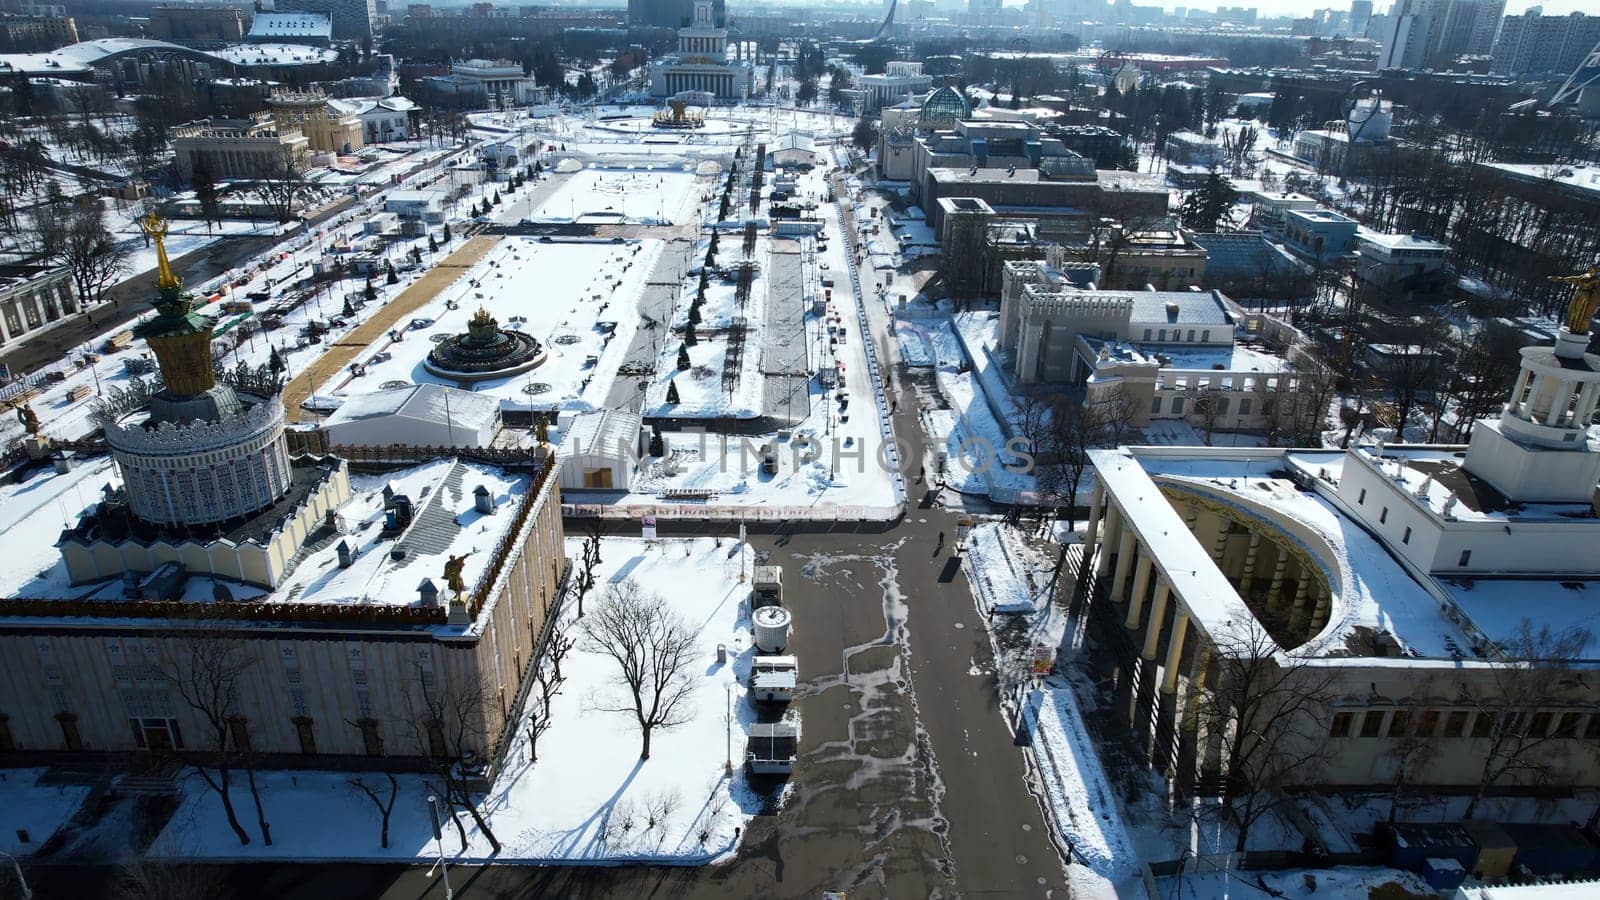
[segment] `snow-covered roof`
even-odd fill
[[[1466,633],[1442,614],[1440,601],[1387,550],[1381,541],[1316,490],[1305,487],[1288,472],[1314,473],[1341,460],[1343,451],[1295,451],[1149,447],[1092,451],[1097,477],[1115,497],[1145,544],[1158,547],[1155,561],[1200,628],[1213,636],[1255,616],[1189,529],[1176,507],[1161,496],[1163,487],[1240,509],[1246,515],[1280,523],[1321,568],[1333,596],[1328,624],[1311,641],[1295,650],[1296,655],[1334,660],[1352,655],[1346,645],[1360,634],[1388,633],[1409,658],[1449,659],[1473,643]]]
[[[448,422],[456,427],[475,429],[491,425],[499,414],[500,404],[497,399],[432,383],[421,383],[402,388],[353,395],[323,421],[324,427],[332,428],[345,424],[389,416],[395,416],[418,423],[441,424]]]
[[[1218,292],[1174,291],[1137,291],[1129,293],[1134,303],[1130,322],[1136,323],[1159,322],[1182,325],[1232,325],[1232,318]]]
[[[332,25],[330,16],[324,13],[290,11],[286,12],[258,12],[254,15],[249,33],[249,38],[291,39],[295,38],[325,40],[331,39]]]
[[[1390,250],[1425,250],[1443,253],[1449,251],[1450,246],[1443,242],[1415,234],[1394,234],[1373,231],[1363,228],[1357,232],[1357,240]]]

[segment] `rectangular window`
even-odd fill
[[[229,719],[229,729],[231,738],[236,749],[247,753],[251,751],[251,743],[247,719],[241,716],[236,716]]]
[[[1410,713],[1406,710],[1396,710],[1391,716],[1387,733],[1387,737],[1394,738],[1402,737],[1406,735],[1410,722]]]
[[[81,735],[78,728],[76,715],[71,713],[61,713],[56,717],[61,728],[63,736],[64,748],[69,751],[80,751],[82,747]]]
[[[1358,496],[1358,505],[1363,505],[1368,491],[1364,488],[1362,488]]]
[[[1533,714],[1529,723],[1529,737],[1541,738],[1547,735],[1554,715],[1547,711],[1541,711]]]
[[[1458,561],[1458,567],[1465,567],[1469,564],[1471,556],[1471,550],[1463,550],[1460,555]]]
[[[1196,333],[1194,329],[1188,329],[1188,342],[1194,342]]]
[[[1367,711],[1364,717],[1361,730],[1361,738],[1374,738],[1379,736],[1385,714],[1383,711]]]
[[[1330,730],[1330,736],[1336,738],[1343,738],[1349,736],[1352,723],[1352,714],[1347,712],[1334,713]]]
[[[1161,396],[1157,396],[1152,399],[1151,414],[1158,414],[1161,412],[1162,400]]]
[[[1469,713],[1462,710],[1454,710],[1449,712],[1446,718],[1442,736],[1449,738],[1460,738],[1465,731]]]
[[[1158,341],[1163,342],[1167,341],[1167,333],[1166,329],[1160,329],[1158,333]]]
[[[311,718],[304,716],[295,716],[292,721],[295,727],[302,754],[311,755],[317,753],[315,742],[313,722]]]
[[[1402,539],[1402,544],[1409,544],[1410,537],[1412,536],[1412,528],[1408,525],[1404,531]]]
[[[378,757],[383,755],[383,747],[377,721],[369,717],[358,720],[357,725],[361,732],[365,754],[370,757]]]
[[[1439,710],[1421,710],[1417,716],[1414,734],[1419,737],[1431,737],[1435,730],[1439,717]]]
[[[436,758],[441,758],[448,755],[447,744],[442,724],[435,720],[427,725],[427,736],[430,755]]]
[[[1474,738],[1486,738],[1492,736],[1494,725],[1494,717],[1488,713],[1477,713],[1473,719],[1470,732],[1470,736]]]
[[[1251,414],[1252,406],[1252,400],[1249,398],[1242,398],[1239,405],[1239,416],[1247,416]]]
[[[1567,712],[1562,713],[1555,732],[1557,737],[1566,738],[1571,738],[1575,736],[1581,714],[1576,712]]]
[[[1171,413],[1174,415],[1182,415],[1184,411],[1185,401],[1184,397],[1179,396],[1172,399]]]
[[[1379,523],[1382,524],[1386,523],[1388,511],[1388,507],[1383,507],[1380,512]]]
[[[1209,330],[1203,330],[1201,336],[1201,342],[1209,342],[1209,337],[1210,333]]]
[[[1152,329],[1146,328],[1143,332],[1143,340],[1146,342],[1150,342],[1152,335]]]

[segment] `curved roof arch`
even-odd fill
[[[333,51],[311,46],[272,44],[235,45],[212,53],[164,41],[136,38],[107,38],[73,44],[45,53],[20,53],[0,54],[0,76],[15,74],[35,76],[84,74],[96,66],[118,58],[143,54],[173,55],[231,67],[295,65],[326,61],[336,56]]]

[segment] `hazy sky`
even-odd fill
[[[1218,6],[1255,6],[1265,15],[1304,15],[1310,10],[1318,8],[1348,9],[1349,0],[1193,0],[1189,3],[1178,0],[1162,0],[1158,3],[1142,3],[1136,0],[1134,5],[1160,5],[1170,9],[1176,6],[1185,6],[1191,8],[1214,8]],[[1529,6],[1540,5],[1546,15],[1562,15],[1573,12],[1600,14],[1600,0],[1511,0],[1507,0],[1506,14],[1521,14]],[[1374,0],[1375,9],[1382,12],[1392,5],[1392,0]]]

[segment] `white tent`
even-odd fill
[[[496,398],[430,383],[351,396],[322,425],[332,446],[390,446],[487,447],[500,428],[500,403]]]

